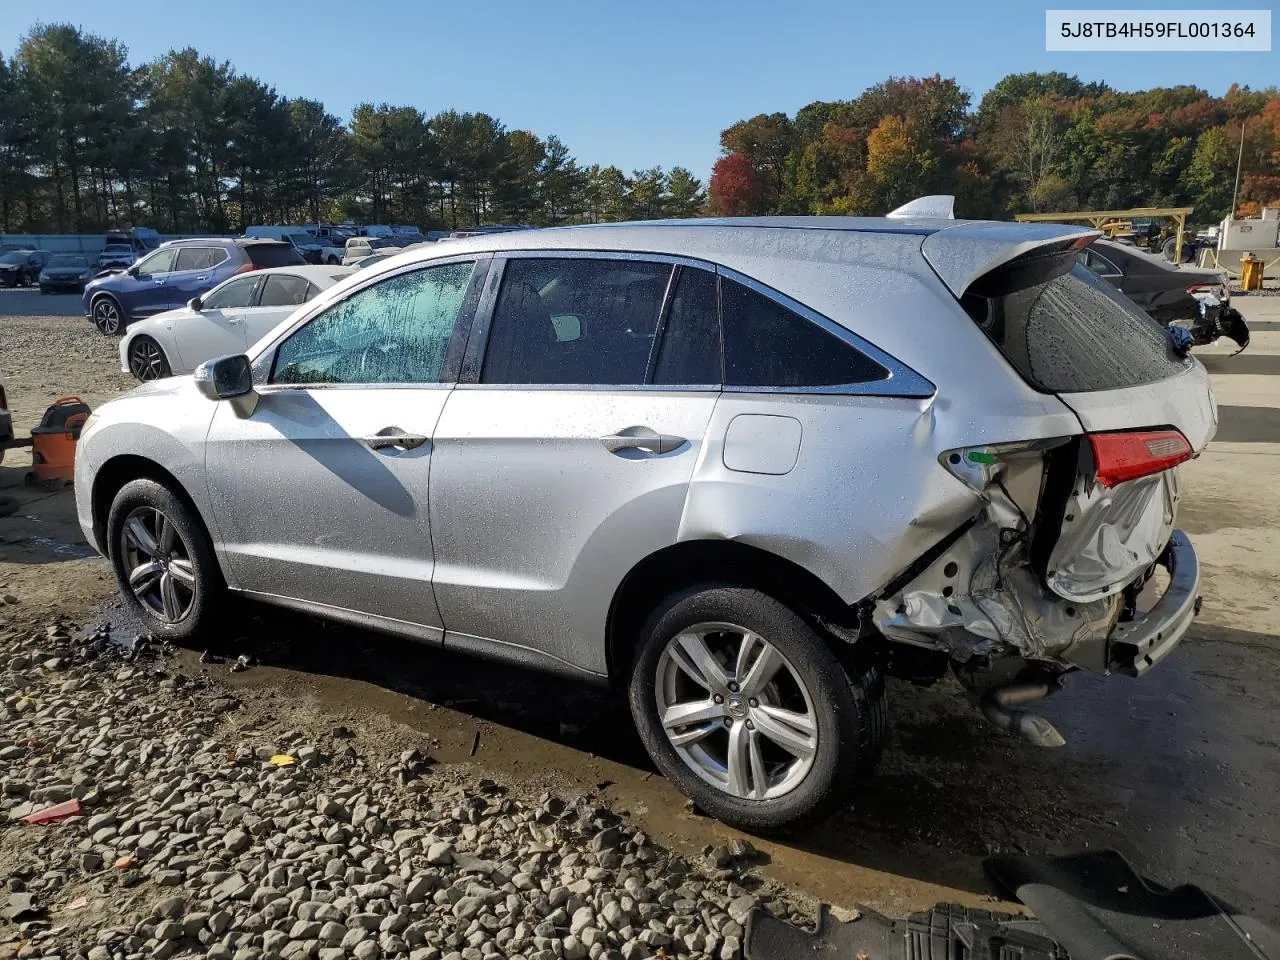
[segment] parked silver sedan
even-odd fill
[[[1025,708],[1076,669],[1140,676],[1176,646],[1198,607],[1196,553],[1175,526],[1178,464],[1201,452],[1217,427],[1206,371],[1175,350],[1159,326],[1074,260],[1097,233],[1083,228],[898,217],[770,218],[627,224],[493,234],[403,253],[334,284],[246,352],[203,363],[193,376],[149,383],[98,410],[81,433],[76,468],[77,511],[87,536],[112,561],[123,598],[157,635],[181,641],[228,629],[224,592],[624,688],[641,735],[657,766],[708,813],[750,830],[780,829],[830,813],[874,764],[886,734],[885,674],[929,684],[954,670],[995,725],[1046,746],[1063,742],[1053,726]]]

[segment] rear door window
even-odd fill
[[[848,385],[887,379],[888,370],[836,335],[774,300],[731,279],[721,277],[721,294],[724,347],[725,386],[797,388]]]
[[[663,300],[672,269],[671,265],[617,258],[515,258],[507,263],[498,300],[495,305],[481,382],[503,384],[644,385]]]
[[[966,296],[963,301],[971,316],[993,343],[1031,385],[1043,391],[1071,393],[1125,388],[1157,382],[1183,372],[1186,362],[1177,357],[1163,328],[1110,284],[1094,275],[1087,267],[1077,264],[1070,272],[1018,291],[994,298]]]
[[[652,382],[661,385],[718,385],[722,383],[720,332],[718,309],[717,277],[709,271],[686,266],[679,269],[665,320]]]
[[[274,274],[266,277],[258,306],[279,306],[300,305],[307,300],[308,281],[301,277],[285,274]]]
[[[178,252],[174,270],[179,272],[205,269],[210,263],[210,249],[205,247],[181,247]]]
[[[289,266],[305,265],[306,261],[294,246],[287,243],[268,242],[245,245],[244,250],[251,263],[260,268],[267,268]]]

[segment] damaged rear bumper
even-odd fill
[[[1156,562],[1168,571],[1170,582],[1164,593],[1146,613],[1137,615],[1134,619],[1117,623],[1109,636],[1108,666],[1113,671],[1135,677],[1141,676],[1167,656],[1182,639],[1199,610],[1200,567],[1193,545],[1182,531],[1174,530],[1167,547]]]

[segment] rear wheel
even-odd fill
[[[155,340],[147,336],[136,336],[129,345],[128,354],[128,365],[131,373],[140,381],[144,382],[164,378],[171,375],[171,369],[163,350]]]
[[[114,498],[108,520],[108,551],[123,601],[153,634],[175,641],[191,640],[208,630],[225,588],[209,539],[193,510],[168,487],[147,478],[128,482]]]
[[[642,739],[658,768],[709,814],[740,828],[762,832],[794,828],[828,816],[846,801],[859,773],[871,768],[884,740],[884,688],[874,667],[849,657],[848,674],[817,632],[794,611],[765,593],[737,587],[708,587],[670,596],[643,627],[629,689],[630,707]]]
[[[111,336],[121,333],[124,321],[122,310],[116,300],[112,297],[103,295],[94,300],[91,309],[91,314],[94,324],[101,333]]]

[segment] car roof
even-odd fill
[[[281,241],[269,238],[243,237],[228,238],[220,237],[210,237],[208,238],[184,238],[166,241],[159,246],[164,247],[173,247],[191,245],[199,245],[250,246],[263,245],[292,246],[285,241]]]
[[[1087,242],[1100,232],[1076,225],[902,217],[782,216],[643,221],[496,232],[456,238],[429,249],[409,250],[395,261],[400,264],[462,254],[516,250],[588,250],[666,254],[720,262],[751,275],[750,265],[771,260],[770,272],[789,259],[825,260],[849,265],[881,255],[871,248],[885,246],[875,238],[911,242],[919,255],[910,263],[899,263],[899,269],[934,272],[956,296],[960,296],[977,278],[1008,261],[1042,247]]]

